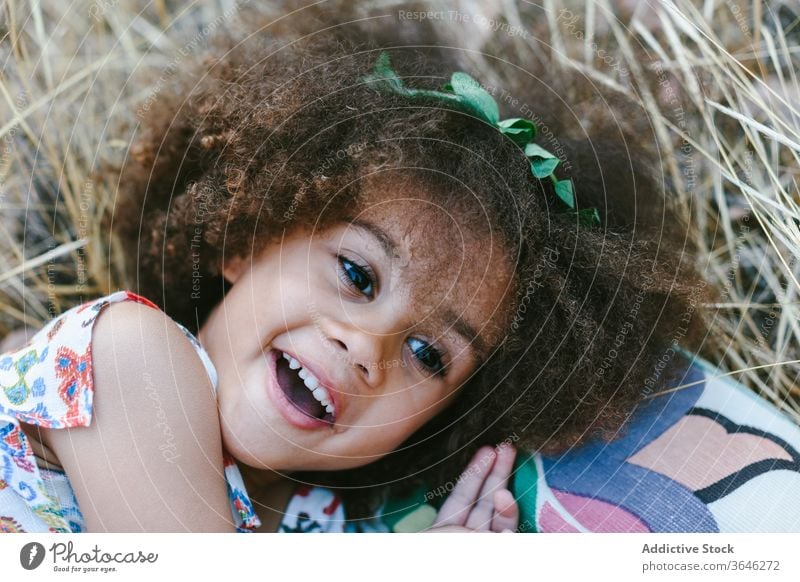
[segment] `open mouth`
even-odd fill
[[[291,355],[281,352],[276,361],[276,369],[278,384],[286,397],[292,405],[307,416],[333,424],[335,420],[336,411],[331,396],[325,387],[321,386],[318,379],[309,371],[302,367],[298,360],[294,359]]]

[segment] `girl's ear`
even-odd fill
[[[246,267],[246,260],[237,255],[226,259],[224,263],[222,273],[225,280],[232,285],[239,279],[244,272]]]

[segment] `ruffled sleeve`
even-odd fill
[[[91,338],[93,325],[104,306],[114,302],[132,300],[155,307],[152,303],[130,292],[122,291],[71,309],[50,322],[34,336],[28,344],[18,350],[0,356],[0,490],[10,489],[21,497],[31,512],[45,522],[53,532],[69,532],[71,529],[59,505],[48,495],[31,446],[20,426],[20,422],[55,429],[89,426],[92,416],[93,400]]]

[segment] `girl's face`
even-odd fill
[[[298,230],[252,258],[227,260],[224,275],[233,285],[202,328],[199,335],[219,374],[218,396],[224,447],[241,462],[251,466],[279,471],[344,469],[371,463],[394,449],[450,403],[460,385],[467,380],[500,337],[506,296],[511,281],[508,263],[500,248],[490,238],[463,231],[447,212],[419,199],[379,203],[349,222],[318,232]]]

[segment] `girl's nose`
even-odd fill
[[[334,352],[335,357],[356,370],[372,387],[376,387],[380,384],[386,365],[381,365],[387,353],[386,348],[390,338],[369,331],[361,328],[352,323],[344,323],[329,321],[322,324],[326,342]]]

